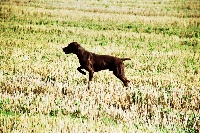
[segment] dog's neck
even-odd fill
[[[88,53],[90,52],[86,50],[81,46],[79,46],[79,47],[76,54],[79,59],[83,57],[83,55],[87,54]]]

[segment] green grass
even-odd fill
[[[62,0],[58,1],[44,1],[32,0],[28,2],[24,1],[7,1],[5,0],[0,2],[0,93],[0,132],[63,132],[67,131],[76,132],[190,132],[198,132],[200,116],[199,107],[200,75],[199,63],[200,43],[199,35],[200,31],[199,24],[199,3],[197,0],[167,1],[155,0],[157,1],[131,1],[127,0],[119,1],[110,0],[105,2],[100,0],[96,1],[76,1],[70,0],[66,1]],[[132,60],[124,62],[126,76],[131,82],[128,88],[123,87],[122,83],[110,71],[102,71],[94,74],[94,78],[91,84],[91,89],[87,91],[88,74],[85,76],[79,73],[76,69],[79,65],[78,60],[75,55],[65,55],[62,51],[62,47],[73,41],[77,41],[85,48],[90,51],[100,54],[106,54],[121,57],[130,57]]]

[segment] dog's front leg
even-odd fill
[[[82,71],[83,67],[81,66],[77,68],[78,71],[84,75],[86,75],[86,72]]]
[[[92,80],[94,72],[92,69],[90,72],[89,70],[89,76],[88,89],[90,89],[90,83]]]

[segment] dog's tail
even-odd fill
[[[129,58],[121,58],[122,61],[128,60],[132,60]]]

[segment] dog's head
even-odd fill
[[[71,54],[69,53],[77,54],[78,50],[78,48],[80,45],[76,42],[70,42],[72,43],[68,44],[68,46],[63,48],[63,52],[65,52],[65,54]]]

